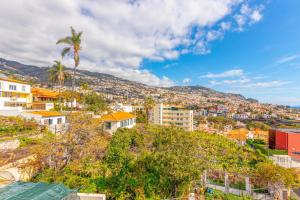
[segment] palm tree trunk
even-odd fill
[[[76,79],[75,75],[76,77],[76,65],[73,69],[73,73],[72,86],[72,91],[75,92],[75,90],[76,84],[75,86],[76,82],[75,79]]]
[[[74,66],[73,71],[72,87],[72,90],[73,94],[72,92],[71,105],[71,113],[73,110],[73,105],[74,95],[76,84],[76,67],[78,66]]]
[[[62,113],[62,103],[61,92],[62,84],[60,80],[59,93],[59,98],[60,110]]]

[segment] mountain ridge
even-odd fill
[[[131,96],[138,98],[142,98],[146,95],[141,91],[146,90],[146,93],[152,92],[154,93],[158,91],[165,90],[177,93],[186,94],[197,94],[201,95],[205,97],[215,96],[220,98],[224,97],[238,99],[253,102],[257,102],[257,100],[251,98],[247,99],[247,98],[240,94],[220,92],[213,89],[198,85],[188,86],[180,86],[162,87],[150,86],[139,82],[127,80],[116,76],[104,73],[88,71],[79,69],[77,72],[78,74],[78,82],[81,83],[85,82],[92,86],[96,91],[117,95]],[[33,79],[40,83],[47,84],[48,82],[48,73],[49,67],[39,67],[32,65],[27,65],[16,61],[8,60],[0,58],[0,69],[3,73],[23,76],[28,78],[26,79]],[[72,70],[71,68],[67,68],[68,72]],[[70,81],[65,84],[70,85]],[[118,89],[118,87],[124,89],[122,90]]]

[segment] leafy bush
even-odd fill
[[[266,124],[262,122],[256,121],[249,121],[246,126],[248,127],[246,128],[250,130],[259,129],[265,131],[267,131],[272,128]]]
[[[84,102],[86,106],[88,111],[92,111],[98,114],[102,111],[106,110],[107,108],[107,104],[103,97],[100,95],[94,92],[90,92],[84,96]]]
[[[1,124],[0,125],[0,136],[7,136],[16,135],[28,132],[37,130],[38,126],[37,122],[36,122],[32,120],[28,120],[18,117],[0,117]]]
[[[224,200],[249,200],[253,199],[251,197],[243,196],[239,196],[231,194],[225,194],[224,192],[217,190],[213,190],[213,193],[212,194],[206,193],[205,195],[205,199],[208,200],[213,200],[217,199]]]
[[[35,145],[39,143],[39,139],[33,138],[24,137],[20,137],[19,140],[20,142],[20,146],[21,148],[24,147],[31,145]]]

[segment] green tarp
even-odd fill
[[[60,184],[35,183],[29,182],[17,182],[6,186],[2,188],[0,188],[0,199],[3,200],[60,200],[66,197],[70,194],[76,192],[75,190],[71,190],[65,187],[64,185]]]

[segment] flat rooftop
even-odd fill
[[[300,129],[272,129],[275,130],[279,130],[279,131],[288,133],[293,134],[300,134]]]

